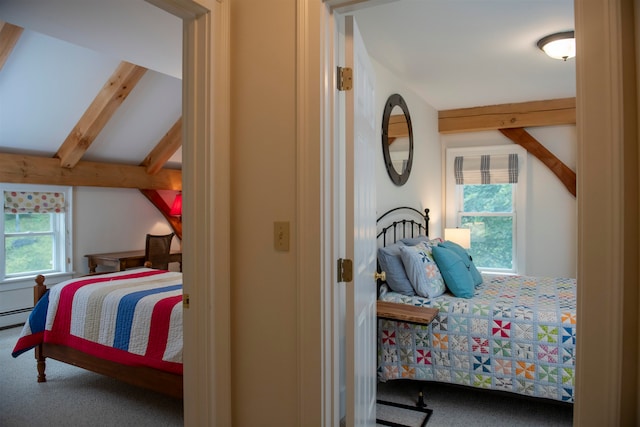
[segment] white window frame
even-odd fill
[[[64,280],[72,278],[73,274],[72,261],[72,218],[73,194],[72,187],[30,184],[16,184],[0,183],[0,189],[4,198],[4,191],[45,192],[57,192],[64,193],[66,206],[64,218],[60,218],[54,226],[57,235],[56,242],[55,266],[53,270],[49,270],[45,272],[31,272],[27,274],[5,276],[5,232],[4,215],[0,225],[0,230],[3,235],[0,262],[0,289],[4,291],[15,289],[20,289],[29,286],[33,286],[35,278],[38,274],[43,274],[47,276],[47,281],[51,284]]]
[[[459,209],[462,201],[462,194],[461,187],[456,184],[454,165],[455,156],[467,156],[494,155],[514,153],[518,155],[518,182],[514,187],[513,195],[514,219],[513,250],[513,270],[479,268],[482,272],[500,274],[526,274],[526,209],[527,187],[527,151],[522,147],[515,145],[498,145],[494,146],[446,148],[443,170],[445,174],[445,228],[454,228],[459,226],[461,213]],[[504,216],[497,212],[496,216]]]

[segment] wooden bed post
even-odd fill
[[[43,354],[42,344],[38,344],[35,349],[35,358],[37,362],[37,369],[38,373],[37,382],[46,382],[46,377],[45,373],[46,365],[46,359]],[[45,277],[42,275],[38,275],[35,280],[36,284],[34,287],[34,307],[37,303],[47,291],[46,285],[44,285]]]
[[[45,372],[46,368],[46,359],[43,355],[42,348],[42,344],[40,344],[35,347],[35,358],[37,362],[37,372],[38,370],[37,382],[41,383],[42,382],[46,382],[46,376]]]
[[[37,303],[47,291],[46,285],[44,285],[45,277],[42,275],[38,275],[35,280],[36,284],[34,287],[34,307]]]

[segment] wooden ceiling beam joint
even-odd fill
[[[517,103],[439,111],[438,116],[438,122],[439,132],[444,134],[517,128],[572,124],[576,124],[575,98],[563,98],[561,99]]]
[[[525,129],[519,128],[512,128],[510,129],[500,129],[501,132],[515,143],[521,146],[537,158],[551,170],[560,180],[574,197],[576,196],[576,173],[567,166],[530,134]]]
[[[111,76],[60,147],[54,157],[59,158],[61,167],[72,168],[76,165],[104,127],[146,72],[146,68],[122,61]]]
[[[0,21],[0,70],[2,69],[8,58],[13,50],[19,39],[23,31],[23,28],[6,22]]]
[[[141,165],[146,167],[147,173],[151,175],[158,173],[168,161],[182,145],[182,118],[179,118],[176,122],[149,154],[142,163]]]
[[[182,175],[181,170],[164,169],[154,175],[147,174],[146,168],[141,166],[80,161],[73,169],[61,168],[58,159],[34,156],[0,153],[0,182],[76,186],[123,188],[182,191]]]
[[[169,223],[179,239],[182,240],[182,221],[180,216],[174,216],[170,214],[170,208],[159,193],[157,191],[148,189],[140,189],[140,191],[161,213]]]

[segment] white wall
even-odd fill
[[[526,220],[527,224],[526,239],[526,274],[539,276],[576,277],[577,271],[577,210],[576,199],[547,167],[530,153],[527,158],[528,163]],[[527,129],[528,132],[562,161],[572,170],[576,171],[577,149],[577,136],[575,126],[565,126],[539,127]],[[498,131],[486,131],[443,135],[441,137],[443,148],[489,145],[514,144]]]
[[[138,250],[144,250],[146,234],[167,234],[173,231],[166,220],[154,205],[136,189],[99,188],[91,187],[76,187],[74,191],[74,247],[73,264],[76,275],[88,274],[88,265],[85,254]],[[172,249],[180,249],[180,240],[175,236],[172,242]],[[170,269],[177,269],[176,265],[171,265]],[[171,200],[166,200],[169,205]]]
[[[441,235],[442,225],[442,193],[441,152],[439,136],[437,129],[437,111],[416,94],[392,73],[376,61],[372,60],[376,74],[376,89],[377,127],[381,129],[384,107],[389,96],[395,93],[400,94],[406,102],[412,122],[414,143],[414,153],[412,169],[407,182],[401,186],[396,186],[391,180],[386,170],[383,156],[381,134],[379,134],[379,148],[376,161],[377,211],[378,216],[395,207],[402,206],[410,206],[422,211],[425,207],[430,209],[430,234],[437,236]]]

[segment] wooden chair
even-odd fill
[[[146,235],[145,256],[145,266],[156,269],[168,270],[168,265],[170,261],[170,257],[171,243],[175,233],[171,233],[166,235],[154,235],[148,234]]]

